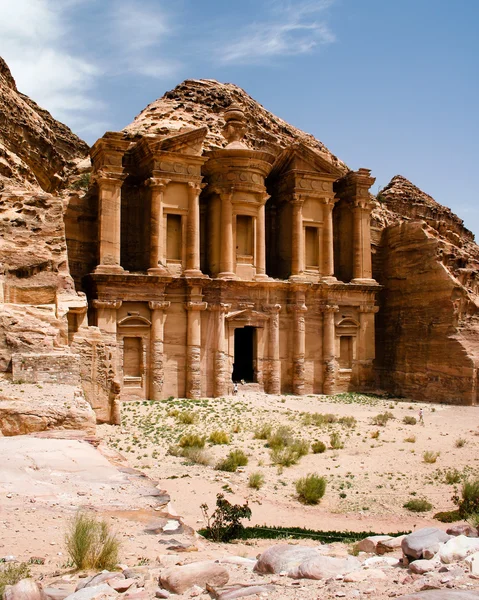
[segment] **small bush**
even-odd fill
[[[423,454],[423,461],[426,463],[432,464],[436,462],[440,454],[440,452],[429,451],[425,451]]]
[[[328,424],[332,424],[336,423],[338,419],[335,415],[329,413],[325,414],[315,412],[317,413],[306,413],[303,417],[303,424],[308,425],[322,426]]]
[[[266,440],[271,436],[272,428],[270,424],[263,424],[254,430],[254,439]]]
[[[415,443],[416,441],[416,436],[412,435],[404,439],[405,442],[411,443]]]
[[[461,481],[462,477],[461,473],[456,469],[451,469],[445,472],[445,482],[450,485],[453,485],[458,483]]]
[[[461,447],[465,446],[466,442],[467,441],[463,438],[458,438],[455,443],[455,445],[457,448],[461,448]]]
[[[208,439],[209,442],[215,445],[226,445],[230,443],[230,438],[228,434],[224,431],[222,430],[214,430],[210,435]]]
[[[89,173],[83,173],[79,178],[78,180],[74,182],[71,186],[72,189],[77,190],[88,190],[90,183],[91,178],[91,174]]]
[[[293,437],[291,428],[287,426],[280,426],[273,432],[272,432],[268,438],[268,445],[272,450],[279,449],[283,448],[290,445],[293,441]]]
[[[330,447],[333,449],[341,449],[344,447],[344,443],[342,441],[340,436],[338,432],[333,432],[330,436]]]
[[[387,411],[383,413],[381,413],[372,418],[372,424],[378,426],[386,426],[389,420],[390,420],[394,419],[394,415],[391,412]]]
[[[182,436],[179,442],[179,446],[182,448],[190,448],[194,447],[199,448],[204,448],[205,444],[205,437],[199,436],[196,434],[187,434]]]
[[[278,465],[284,467],[288,467],[298,463],[300,457],[297,451],[294,450],[292,446],[287,446],[283,448],[277,448],[271,451],[271,459],[274,465]]]
[[[217,494],[216,505],[216,509],[211,516],[208,513],[208,505],[202,504],[200,508],[207,523],[206,532],[206,537],[217,542],[227,542],[239,536],[244,528],[240,520],[244,518],[251,519],[251,511],[247,502],[243,505],[232,505],[229,501],[225,499],[223,494]]]
[[[182,456],[192,463],[207,466],[211,464],[211,456],[207,451],[200,447],[196,446],[190,447],[185,447],[182,452]]]
[[[179,423],[188,425],[189,424],[194,424],[198,419],[198,414],[192,411],[182,411],[175,414],[176,418]]]
[[[219,470],[229,472],[235,472],[239,466],[246,466],[248,463],[248,458],[244,452],[240,449],[235,449],[230,452],[224,459],[217,463],[216,470]]]
[[[404,424],[413,425],[417,424],[417,420],[415,417],[407,415],[403,418],[403,422]]]
[[[380,435],[380,431],[379,430],[375,430],[370,433],[370,437],[373,439],[378,439]]]
[[[433,518],[441,522],[446,523],[451,523],[456,522],[461,520],[461,517],[458,510],[453,510],[455,511],[447,511],[439,512],[433,515]]]
[[[479,478],[474,480],[468,480],[463,483],[461,494],[461,498],[456,501],[460,515],[464,518],[474,514],[479,513]]]
[[[343,425],[350,428],[354,428],[357,424],[357,421],[355,417],[351,416],[346,416],[339,418],[338,422]]]
[[[405,503],[403,507],[413,512],[426,512],[432,509],[432,504],[425,499],[421,499],[413,499]]]
[[[260,472],[255,472],[250,474],[248,483],[249,487],[258,490],[264,485],[264,475]]]
[[[296,481],[295,485],[299,500],[306,504],[317,504],[324,495],[326,488],[326,479],[315,474],[308,474],[307,476]]]
[[[315,454],[324,453],[326,450],[326,445],[325,443],[321,441],[316,441],[318,442],[314,442],[311,446],[312,452]]]
[[[110,532],[108,524],[105,520],[98,521],[95,516],[80,512],[71,520],[65,539],[68,553],[70,558],[77,569],[94,569],[101,570],[105,569],[110,570],[114,569],[119,560],[119,553],[120,543],[116,536]]]
[[[23,579],[30,577],[30,572],[27,563],[8,563],[0,568],[0,598],[3,598],[4,590],[7,585],[14,585]]]

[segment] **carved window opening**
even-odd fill
[[[339,365],[341,369],[351,369],[353,360],[353,336],[340,336],[340,346]]]
[[[167,260],[177,261],[181,261],[182,257],[182,219],[181,215],[173,214],[168,214],[166,218],[167,240]]]
[[[123,341],[123,366],[124,382],[126,386],[140,387],[142,383],[142,337],[125,337]]]
[[[236,253],[238,262],[249,262],[252,260],[254,252],[254,224],[252,216],[244,215],[237,215],[236,220]]]
[[[251,326],[234,329],[234,360],[232,377],[233,381],[239,382],[243,380],[247,383],[256,382],[255,364],[256,360],[256,328]]]
[[[306,269],[318,270],[319,265],[319,242],[318,227],[305,226],[305,265]]]

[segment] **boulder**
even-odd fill
[[[423,558],[427,559],[431,558],[438,552],[441,545],[449,540],[452,537],[441,530],[441,529],[430,527],[418,530],[404,537],[401,544],[402,551],[407,557],[413,560]]]
[[[467,523],[460,523],[452,526],[446,531],[449,535],[455,536],[464,535],[468,537],[476,538],[479,537],[477,528],[472,526]]]
[[[471,538],[464,535],[460,535],[456,537],[453,537],[442,546],[439,551],[439,556],[442,562],[446,564],[462,560],[467,556],[476,552],[479,551],[479,538]]]
[[[379,543],[388,540],[393,539],[389,536],[385,535],[377,535],[375,536],[370,536],[363,539],[359,541],[356,545],[357,549],[360,551],[368,553],[376,553],[377,547]]]
[[[354,571],[345,575],[344,578],[344,582],[351,583],[359,583],[364,581],[377,580],[384,580],[388,579],[388,575],[382,570],[373,568],[374,569],[363,569]]]
[[[124,573],[116,572],[105,571],[90,577],[82,578],[77,585],[75,591],[88,587],[92,587],[100,585],[101,583],[105,583],[112,579],[116,579],[120,578],[125,579]]]
[[[96,586],[90,587],[86,587],[75,592],[67,597],[65,600],[110,600],[118,597],[119,595],[116,591],[112,589],[107,583],[102,583]]]
[[[216,563],[208,561],[193,563],[186,565],[172,567],[162,572],[159,579],[160,586],[169,591],[177,594],[181,594],[195,585],[199,585],[204,589],[207,584],[220,587],[226,584],[229,579],[229,573],[224,567]]]
[[[402,540],[407,536],[401,535],[402,536],[392,537],[386,540],[379,541],[376,547],[376,553],[379,555],[383,555],[401,548]]]
[[[292,569],[287,573],[289,577],[297,579],[303,578],[308,579],[320,580],[343,575],[359,569],[362,565],[357,558],[350,556],[343,558],[324,556],[320,555],[316,557],[302,562],[299,566]]]
[[[220,589],[216,589],[210,586],[207,589],[211,596],[216,600],[234,600],[254,595],[256,598],[262,596],[267,596],[269,592],[274,590],[274,586],[270,585],[253,584],[246,584],[236,583],[238,584],[233,584]]]
[[[44,590],[46,596],[48,600],[63,600],[73,593],[74,593],[74,588],[70,587],[71,588],[55,587],[45,587]]]
[[[6,586],[3,596],[4,600],[47,600],[47,597],[40,584],[39,584],[32,579],[27,578],[20,581],[14,585]]]
[[[471,574],[472,575],[479,578],[479,552],[470,555],[466,557],[465,562],[469,569]]]
[[[415,561],[414,561],[409,564],[409,569],[414,573],[418,574],[422,574],[427,573],[433,571],[441,565],[437,560],[431,559],[420,559]]]
[[[284,544],[279,544],[271,547],[264,551],[259,557],[254,569],[255,572],[266,574],[271,573],[275,574],[282,573],[286,573],[291,571],[306,561],[320,556],[317,548],[301,546],[295,546]]]
[[[120,576],[112,578],[107,581],[108,585],[118,592],[122,593],[128,590],[132,585],[136,583],[136,580],[132,578],[126,580],[122,574],[117,574]]]

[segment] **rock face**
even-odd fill
[[[479,248],[473,241],[473,235],[463,225],[459,218],[401,176],[396,176],[378,195],[381,204],[372,216],[377,247],[374,275],[384,287],[380,297],[380,310],[377,317],[377,371],[381,387],[393,393],[424,400],[463,404],[477,403],[476,371],[479,364],[479,323],[477,315],[478,298]]]

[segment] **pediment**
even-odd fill
[[[278,158],[272,170],[276,175],[293,170],[313,173],[327,176],[336,179],[344,174],[326,158],[326,156],[302,143],[298,143],[285,149]]]
[[[166,152],[190,156],[201,156],[203,151],[203,143],[208,131],[207,126],[179,133],[166,137],[162,137],[155,135],[146,135],[136,144],[135,152],[140,156],[156,155],[162,152]]]
[[[269,315],[250,309],[244,309],[242,310],[234,311],[227,314],[225,318],[228,321],[239,320],[237,321],[260,322],[266,321],[269,319]]]
[[[118,322],[118,326],[125,327],[143,327],[143,328],[151,326],[151,322],[146,318],[141,316],[136,315],[134,316],[128,316],[122,319]]]
[[[344,327],[342,328],[349,327],[359,327],[359,322],[351,317],[346,317],[337,323],[336,327]]]

